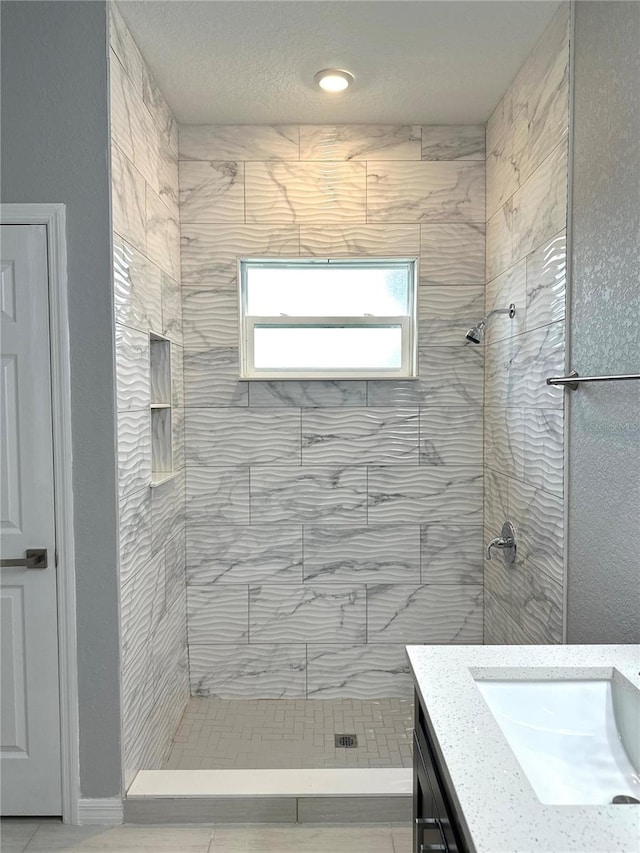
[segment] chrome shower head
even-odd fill
[[[471,342],[475,344],[480,344],[484,337],[486,322],[486,317],[478,324],[472,328],[467,331],[466,335],[466,339]]]
[[[507,314],[512,319],[516,313],[516,307],[514,303],[511,303],[508,308],[502,309],[494,309],[487,314],[478,324],[467,331],[466,336],[467,340],[475,344],[480,344],[483,340],[488,319],[495,314]]]

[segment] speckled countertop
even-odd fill
[[[417,687],[436,738],[435,746],[443,763],[470,848],[478,853],[640,853],[640,805],[575,806],[543,804],[539,801],[476,684],[474,679],[563,679],[610,678],[614,668],[640,689],[640,645],[615,646],[408,646],[407,651]]]

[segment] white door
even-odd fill
[[[46,227],[42,225],[4,225],[0,227],[0,479],[1,483],[0,526],[0,623],[1,647],[0,694],[0,803],[2,815],[61,815],[61,768],[53,466],[47,252]],[[47,568],[39,567],[37,557],[20,566],[31,549],[47,549]]]

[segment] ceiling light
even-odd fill
[[[314,80],[322,90],[329,92],[339,92],[345,90],[354,80],[354,76],[349,72],[345,70],[334,68],[328,68],[315,73]]]

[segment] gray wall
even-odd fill
[[[577,2],[575,20],[575,67],[572,279],[571,284],[570,365],[583,375],[640,372],[640,264],[638,251],[640,158],[640,55],[637,48],[640,31],[640,4],[633,2]],[[640,642],[640,383],[608,383],[585,386],[571,395],[569,404],[568,641],[572,643]]]
[[[109,197],[107,51],[107,23],[105,2],[11,2],[2,5],[2,202],[61,202],[67,205],[68,260],[72,398],[79,677],[81,790],[84,797],[107,797],[121,791],[119,663],[113,339]]]

